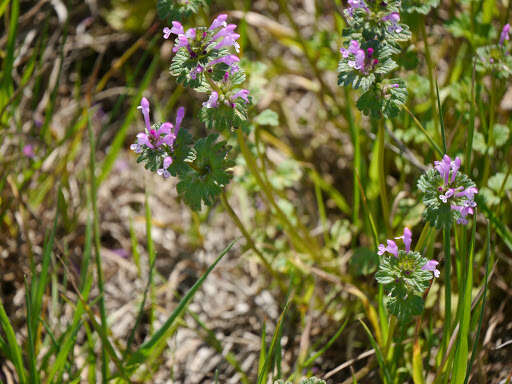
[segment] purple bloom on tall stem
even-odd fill
[[[409,253],[412,241],[412,233],[410,229],[406,227],[405,226],[403,236],[397,237],[394,239],[402,239],[404,243],[405,247],[405,251]]]
[[[404,29],[397,23],[400,21],[400,14],[397,12],[393,12],[383,17],[382,20],[385,21],[391,22],[391,24],[388,28],[389,33],[390,32],[399,33]]]
[[[209,26],[209,30],[213,30],[226,25],[227,15],[228,14],[221,14],[215,18],[210,27]]]
[[[174,135],[177,137],[181,125],[184,118],[185,112],[185,108],[183,107],[179,107],[177,113],[174,129]]]
[[[168,122],[162,123],[158,129],[151,128],[149,113],[150,109],[149,106],[149,102],[144,96],[139,107],[138,107],[142,112],[144,118],[146,130],[142,133],[137,134],[137,144],[131,146],[131,149],[138,153],[142,151],[143,146],[153,149],[158,148],[163,144],[166,144],[172,147],[175,139],[175,135],[172,132],[173,125]]]
[[[203,106],[207,108],[216,108],[218,104],[218,94],[216,91],[212,91],[212,92],[208,100],[208,101],[203,103]]]
[[[453,162],[448,155],[444,155],[442,161],[435,161],[435,168],[442,178],[443,180],[443,185],[438,188],[440,193],[439,198],[444,204],[450,204],[450,209],[459,212],[460,216],[457,220],[457,224],[468,224],[467,215],[472,215],[476,206],[474,199],[475,194],[478,193],[478,189],[473,186],[467,187],[454,185],[459,170],[461,166],[461,159],[457,156]]]
[[[499,45],[503,45],[506,40],[507,42],[510,38],[510,31],[511,27],[509,23],[507,23],[503,28],[500,35]]]
[[[163,30],[163,38],[165,39],[169,39],[170,36],[172,32],[170,28],[166,27],[164,27]]]
[[[231,97],[231,101],[234,102],[236,99],[241,98],[243,99],[245,103],[248,103],[249,101],[248,97],[249,95],[249,91],[245,89],[242,89],[236,93]]]
[[[440,271],[437,269],[438,261],[434,260],[429,260],[422,268],[422,270],[429,271],[433,272],[434,276],[434,277],[438,278],[440,275]]]
[[[385,244],[380,244],[378,247],[378,255],[382,255],[386,252],[390,253],[396,257],[398,257],[398,248],[396,244],[393,240],[387,240],[387,246],[383,245]]]

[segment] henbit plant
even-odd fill
[[[501,31],[498,43],[481,47],[476,50],[477,56],[476,67],[477,71],[484,74],[489,73],[498,78],[505,79],[509,78],[512,74],[512,56],[510,50],[510,43],[511,27],[508,23],[503,26]]]
[[[227,14],[220,14],[209,27],[190,28],[186,31],[180,22],[172,20],[172,28],[167,27],[163,28],[163,37],[168,40],[172,34],[177,36],[173,50],[174,54],[169,72],[176,77],[178,82],[199,92],[210,92],[210,97],[203,104],[201,118],[208,129],[229,134],[231,129],[239,127],[247,118],[247,104],[250,103],[249,91],[238,86],[245,81],[245,75],[238,65],[240,59],[229,49],[240,50],[236,40],[240,37],[235,31],[236,24],[226,24]],[[179,130],[185,114],[183,107],[178,110],[175,126],[167,122],[151,126],[149,118],[149,101],[143,98],[139,107],[142,111],[146,127],[145,132],[137,134],[137,142],[130,148],[140,155],[136,161],[144,163],[146,168],[166,178],[173,176],[178,177],[177,191],[187,205],[199,212],[203,204],[212,206],[232,177],[230,170],[234,165],[234,161],[229,158],[230,146],[224,141],[218,141],[219,133],[211,133],[206,137],[195,140],[186,129]]]
[[[409,40],[411,36],[408,26],[400,23],[401,1],[397,0],[385,2],[370,0],[354,0],[349,2],[350,7],[344,11],[347,22],[347,27],[343,32],[343,36],[346,40],[346,45],[340,49],[342,55],[338,67],[338,84],[346,86],[350,85],[355,89],[361,88],[363,93],[357,102],[358,109],[374,118],[379,118],[383,116],[388,118],[396,116],[407,99],[407,89],[404,81],[398,78],[390,79],[385,77],[399,67],[393,57],[400,53],[400,43]]]
[[[429,286],[433,277],[439,277],[440,273],[437,269],[438,262],[435,260],[429,260],[423,256],[418,252],[411,250],[412,236],[410,229],[406,227],[402,236],[394,239],[402,239],[405,246],[405,250],[399,250],[397,244],[392,240],[387,240],[387,245],[381,244],[379,246],[378,254],[381,256],[388,252],[391,256],[382,257],[379,267],[379,269],[375,276],[377,281],[384,286],[389,295],[386,298],[386,306],[390,313],[397,317],[400,322],[407,322],[414,316],[418,316],[422,314],[424,305],[424,300],[423,295]]]
[[[460,172],[461,160],[458,156],[452,161],[448,155],[444,155],[441,161],[436,161],[434,169],[429,170],[422,175],[418,181],[418,188],[423,194],[423,202],[426,207],[424,214],[424,218],[433,226],[439,229],[443,227],[449,227],[454,220],[459,224],[468,224],[467,216],[473,214],[476,207],[476,203],[474,198],[478,191],[474,182],[466,175]]]

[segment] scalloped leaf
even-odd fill
[[[199,139],[194,146],[195,155],[195,159],[191,162],[187,172],[183,174],[179,175],[180,180],[177,186],[178,193],[185,203],[193,209],[197,211],[201,210],[202,204],[212,206],[222,192],[225,186],[230,182],[232,175],[229,168],[233,167],[235,163],[226,157],[230,149],[224,141],[217,141],[219,134],[211,134],[205,138]]]
[[[201,109],[200,117],[202,121],[208,129],[214,129],[218,131],[222,131],[226,129],[239,128],[248,117],[247,104],[239,97],[233,104],[235,105],[232,106],[222,102],[219,102],[218,106],[214,108],[209,108],[205,106]]]

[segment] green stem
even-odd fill
[[[347,105],[346,110],[354,151],[353,168],[357,170],[360,175],[362,174],[361,163],[361,154],[360,131],[359,126],[355,124],[354,117],[352,113],[352,108],[349,87],[344,87],[345,100]],[[357,228],[359,223],[360,196],[357,183],[357,173],[353,172],[353,202],[352,221]]]
[[[318,256],[317,250],[318,246],[315,240],[310,237],[306,229],[299,224],[298,225],[302,231],[302,236],[297,232],[293,225],[275,201],[271,188],[265,182],[259,172],[255,159],[249,149],[245,140],[244,134],[242,130],[238,128],[237,135],[239,146],[248,168],[270,204],[274,210],[278,219],[286,229],[286,232],[294,244],[304,251],[312,256],[314,260],[317,260]]]
[[[426,130],[421,123],[412,112],[406,107],[405,103],[402,107],[411,117],[417,126],[422,132],[424,134],[434,150],[438,152],[439,155],[443,156],[445,154],[444,153],[437,143],[436,143]]]
[[[384,349],[383,354],[386,359],[387,359],[390,350],[394,332],[397,324],[397,319],[395,316],[391,316],[390,319],[388,328],[388,332]]]
[[[496,83],[495,79],[493,75],[491,75],[491,87],[490,96],[489,119],[488,131],[487,146],[487,152],[485,157],[484,168],[482,179],[482,185],[487,185],[487,181],[489,176],[490,170],[490,161],[492,156],[489,152],[494,146],[494,115],[496,100]]]
[[[443,239],[444,255],[445,263],[444,267],[445,277],[445,319],[444,323],[442,341],[441,356],[445,356],[450,335],[451,325],[451,267],[450,244],[450,226],[445,226],[443,229]]]
[[[256,254],[260,259],[265,266],[279,283],[284,292],[287,288],[282,283],[277,274],[272,267],[263,254],[256,246],[256,245],[247,229],[245,227],[241,220],[232,207],[229,203],[225,191],[223,191],[221,195],[221,201],[224,207],[231,218],[235,224],[239,229],[246,240],[248,245]]]
[[[471,176],[472,171],[471,162],[471,157],[475,124],[475,91],[476,77],[475,79],[476,73],[476,61],[473,62],[472,79],[471,93],[470,110],[470,121],[466,148],[465,161],[465,169],[467,174]]]
[[[433,66],[430,50],[428,42],[428,38],[426,28],[425,16],[422,16],[420,24],[421,31],[424,42],[425,53],[425,57],[427,65],[430,87],[430,92],[432,108],[433,113],[434,117],[434,121],[436,132],[439,132],[439,123],[438,112],[436,106],[436,97],[434,81]]]
[[[389,210],[387,193],[385,176],[384,167],[384,126],[382,118],[378,125],[378,133],[377,137],[378,143],[378,152],[379,174],[379,184],[381,204],[382,208],[383,218],[385,224],[386,232],[389,236],[390,230],[390,214]]]

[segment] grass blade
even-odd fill
[[[197,281],[182,299],[176,308],[170,316],[157,332],[147,341],[141,345],[137,351],[129,358],[128,363],[131,365],[139,364],[145,361],[148,357],[151,351],[161,340],[168,330],[182,313],[204,281],[224,256],[229,252],[236,242],[238,240],[234,240],[223,250],[214,263],[211,264],[207,270]]]
[[[385,360],[381,350],[371,332],[365,323],[361,320],[359,320],[368,336],[371,344],[376,354],[377,360],[382,372],[384,381],[385,384],[391,384],[392,382],[390,374],[388,369],[385,363]]]
[[[277,323],[268,352],[266,353],[266,357],[262,368],[258,376],[257,384],[262,384],[267,382],[268,373],[269,369],[270,362],[274,356],[274,352],[276,345],[280,339],[279,337],[283,323],[285,317],[289,307],[290,299],[288,299],[282,312]]]
[[[14,330],[9,320],[4,308],[2,301],[0,297],[0,327],[4,330],[7,340],[5,344],[7,349],[8,349],[9,355],[17,373],[20,384],[24,384],[27,382],[25,369],[23,363],[21,348],[18,344]]]
[[[477,330],[474,341],[470,361],[468,362],[467,373],[464,382],[464,384],[468,383],[471,370],[476,354],[482,326],[485,311],[486,297],[488,285],[488,281],[490,270],[489,266],[490,256],[490,235],[491,237],[490,228],[490,224],[488,221],[487,226],[487,236],[486,259],[486,272],[484,280],[484,289],[482,299],[482,303],[479,321]]]
[[[466,376],[468,357],[468,340],[471,315],[471,307],[472,297],[471,297],[473,281],[473,263],[475,242],[476,220],[476,211],[473,220],[472,235],[469,256],[467,263],[466,278],[462,299],[462,305],[459,317],[460,325],[460,330],[455,352],[453,371],[453,384],[463,384]]]
[[[441,132],[443,147],[444,152],[446,155],[447,151],[446,133],[445,130],[444,121],[442,109],[440,100],[439,91],[437,80],[435,80],[437,102],[439,117]]]
[[[313,364],[323,353],[329,349],[332,344],[337,340],[345,328],[348,323],[348,317],[346,320],[331,339],[316,353],[307,360],[303,365],[306,369],[307,368]]]

